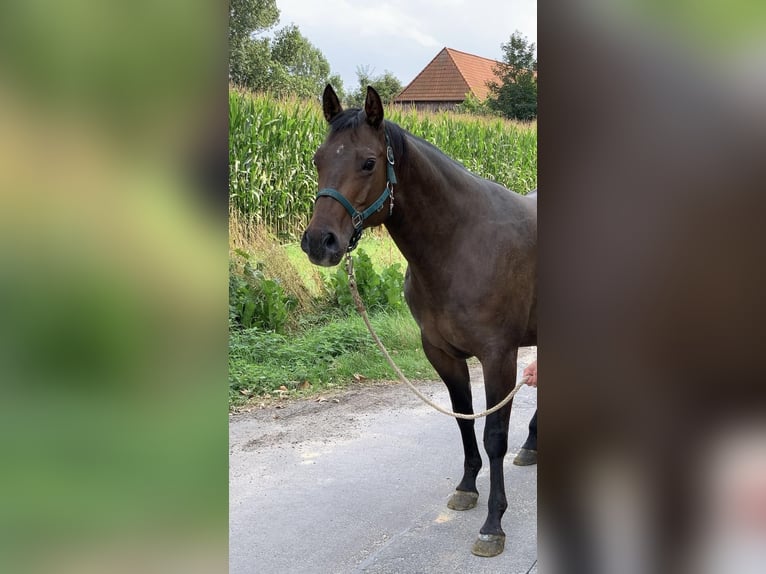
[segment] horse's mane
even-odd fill
[[[408,149],[405,135],[412,135],[395,123],[385,119],[385,125],[389,138],[397,163],[406,161]],[[353,129],[358,127],[364,122],[366,117],[363,111],[359,108],[349,108],[337,115],[330,124],[330,134],[348,129]]]
[[[385,125],[397,164],[401,166],[406,165],[408,154],[408,145],[407,138],[410,138],[432,150],[458,168],[471,174],[460,162],[456,161],[430,142],[409,132],[397,124],[389,120],[385,120]],[[366,116],[363,110],[359,108],[349,108],[338,114],[330,123],[330,133],[342,131],[359,127],[365,121]]]

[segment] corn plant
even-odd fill
[[[265,226],[284,238],[292,238],[297,230],[306,224],[310,215],[317,183],[311,159],[325,132],[324,118],[316,107],[296,100],[281,102],[265,96],[254,96],[233,90],[230,93],[230,130],[229,135],[230,179],[230,202],[242,213],[253,217],[257,223]]]
[[[310,159],[326,135],[327,127],[318,101],[285,100],[231,89],[229,93],[230,115],[229,146],[230,176],[229,182],[230,202],[240,213],[271,230],[284,240],[295,240],[309,221],[317,188],[316,172]],[[523,124],[495,118],[459,115],[447,112],[427,113],[392,108],[386,111],[388,118],[415,134],[429,141],[477,175],[493,180],[515,191],[524,193],[537,186],[537,128],[535,123]]]

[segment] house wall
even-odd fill
[[[395,102],[395,105],[399,106],[405,109],[414,109],[417,111],[426,111],[430,112],[441,111],[450,111],[454,110],[456,106],[463,102],[461,101],[419,101],[413,102]]]

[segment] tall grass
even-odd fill
[[[229,151],[230,157],[230,198],[232,207],[270,229],[282,240],[294,240],[309,221],[317,188],[316,172],[310,159],[325,137],[327,127],[318,101],[276,100],[273,96],[261,95],[231,89],[229,93],[230,115]],[[476,174],[498,182],[510,189],[523,193],[537,186],[537,127],[535,123],[528,124],[449,113],[424,113],[394,108],[386,110],[387,118],[413,133],[429,141]]]
[[[290,391],[312,388],[316,390],[330,386],[346,384],[358,375],[375,380],[393,380],[397,377],[377,349],[360,317],[352,315],[302,330],[289,336],[256,329],[231,331],[229,341],[229,371],[230,399],[234,405],[244,402],[248,397],[271,393],[282,386]],[[422,349],[419,329],[409,314],[377,313],[370,318],[376,331],[396,358],[397,364],[409,378],[417,380],[434,380],[437,375],[427,360]]]
[[[387,118],[416,135],[434,144],[446,154],[464,165],[467,169],[480,176],[495,181],[516,192],[525,193],[537,187],[537,124],[514,122],[500,118],[492,118],[447,112],[428,113],[395,108],[387,112]]]
[[[286,294],[296,301],[295,315],[314,312],[314,299],[322,293],[323,280],[318,267],[309,264],[307,257],[301,252],[291,258],[288,252],[264,225],[255,224],[252,218],[231,209],[229,217],[229,256],[231,271],[241,274],[244,263],[248,262],[261,269],[267,277],[278,279]],[[303,263],[300,267],[296,266],[297,261]]]
[[[230,112],[229,151],[230,173],[229,188],[231,205],[242,213],[253,216],[258,224],[264,225],[281,237],[295,238],[297,230],[305,226],[311,213],[317,182],[311,159],[314,153],[323,140],[325,131],[324,119],[318,107],[298,100],[279,101],[270,96],[258,96],[230,89]]]

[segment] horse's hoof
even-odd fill
[[[533,465],[537,464],[537,450],[533,450],[521,448],[519,452],[514,459],[513,462],[514,465],[523,466]]]
[[[482,557],[493,557],[502,553],[504,549],[505,538],[504,534],[497,535],[493,534],[480,534],[472,549],[472,554]]]
[[[447,504],[448,508],[459,511],[469,510],[477,506],[478,493],[465,491],[456,490],[450,498]]]

